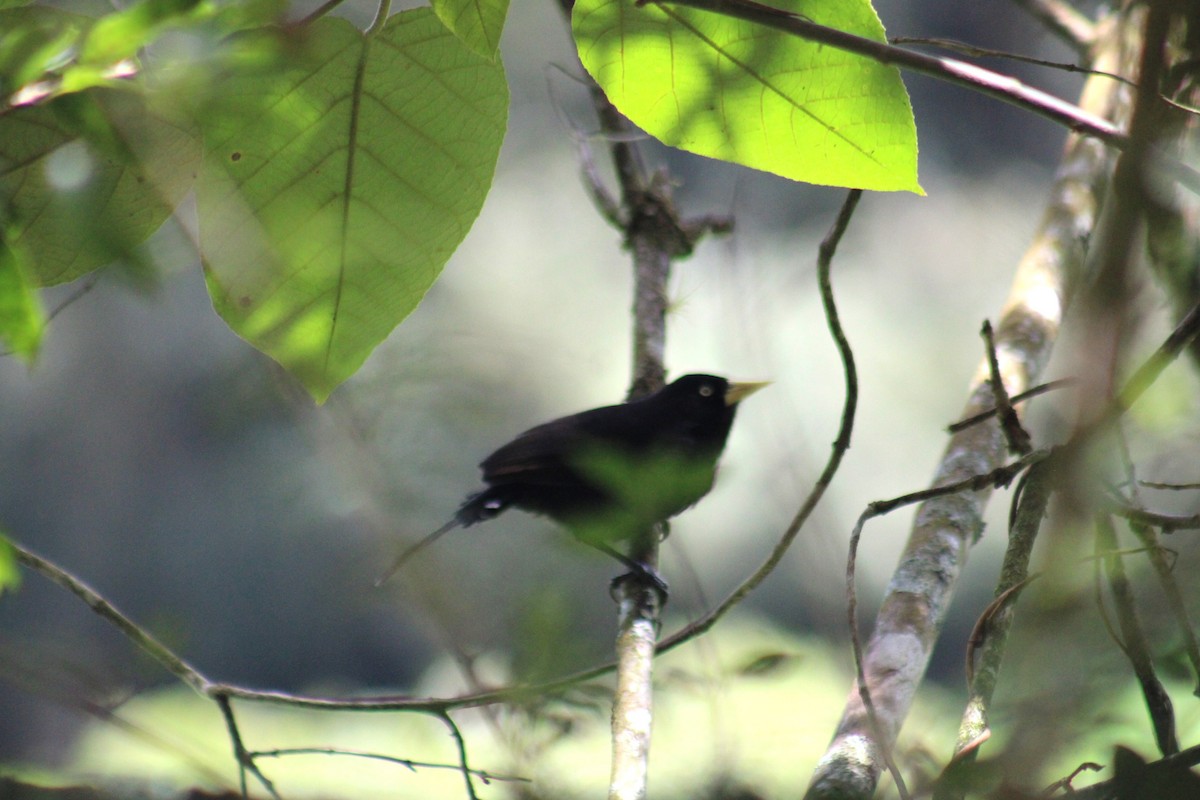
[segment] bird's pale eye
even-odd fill
[[[699,394],[703,397],[708,397],[712,395],[714,391],[713,387],[708,384],[702,384],[698,390]]]

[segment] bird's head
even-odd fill
[[[661,390],[660,395],[672,398],[672,402],[697,409],[707,409],[718,414],[724,409],[734,409],[741,401],[769,384],[769,382],[732,382],[722,377],[702,374],[688,374],[676,380]]]

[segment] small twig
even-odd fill
[[[1104,769],[1103,765],[1093,762],[1083,762],[1072,771],[1069,775],[1054,782],[1043,789],[1042,794],[1048,796],[1055,792],[1065,789],[1074,796],[1075,792],[1072,786],[1073,781],[1082,773],[1086,771],[1098,772]]]
[[[995,58],[1030,64],[1077,74],[1092,75],[1109,78],[1135,87],[1137,83],[1122,76],[1113,73],[1081,66],[1073,63],[1052,61],[1010,52],[981,47],[972,44],[950,39],[935,37],[890,37],[889,42],[894,45],[903,45],[932,46],[952,51],[966,56],[978,58]]]
[[[1031,437],[1023,427],[1019,418],[1014,409],[1004,385],[996,350],[994,335],[990,321],[985,319],[981,332],[986,344],[986,357],[990,374],[990,383],[997,413],[1010,453],[1017,455],[1026,454],[1032,450]]]
[[[396,757],[373,752],[331,747],[296,747],[261,751],[252,751],[249,755],[254,758],[272,758],[303,755],[325,755],[353,757],[381,761],[402,766],[415,773],[420,769],[434,769],[462,771],[462,765],[420,761]],[[532,783],[530,778],[491,773],[485,770],[471,769],[470,773],[489,785],[492,781]]]
[[[1160,96],[1163,101],[1168,105],[1184,113],[1195,116],[1200,116],[1200,109],[1180,102],[1171,98],[1164,96]]]
[[[1050,391],[1074,385],[1078,382],[1071,378],[1064,378],[1040,384],[1011,397],[1010,402],[1014,404],[1046,393]],[[947,428],[948,433],[957,433],[983,421],[989,419],[997,414],[998,409],[994,407],[984,411],[950,424]]]
[[[1117,515],[1128,520],[1133,523],[1148,525],[1158,528],[1165,534],[1171,534],[1178,530],[1191,530],[1200,529],[1200,513],[1187,516],[1179,516],[1155,512],[1123,504],[1112,504],[1108,510]]]
[[[983,610],[973,627],[969,637],[965,655],[965,672],[967,685],[974,690],[976,681],[975,669],[976,651],[987,641],[992,641],[988,636],[988,628],[998,627],[995,623],[998,616],[1019,593],[1031,583],[1041,577],[1041,573],[1036,573],[1026,577],[1018,583],[1003,589]],[[1028,557],[1028,550],[1024,556]]]
[[[851,442],[858,397],[858,381],[853,352],[841,323],[832,288],[831,273],[833,258],[861,197],[861,190],[851,190],[847,194],[837,218],[820,245],[818,253],[818,282],[827,323],[842,363],[845,386],[845,394],[838,432],[832,445],[832,450],[823,470],[777,543],[763,563],[716,607],[706,614],[660,642],[658,648],[660,654],[706,633],[720,619],[760,585],[776,568],[809,518],[832,481]]]
[[[459,769],[464,779],[469,800],[479,800],[472,777],[476,772],[469,767],[468,756],[465,741],[457,725],[447,712],[443,712],[435,715],[446,724],[455,743],[459,760]]]
[[[629,224],[618,202],[604,185],[596,167],[590,146],[585,137],[578,137],[578,150],[584,184],[600,214],[609,224],[616,228],[623,229]]]
[[[975,491],[993,488],[1006,488],[1013,479],[1032,465],[1048,458],[1052,450],[1040,449],[1026,454],[1014,461],[1000,466],[986,473],[971,476],[959,481],[914,492],[887,500],[873,501],[864,513],[867,519],[889,513],[897,508],[935,498],[965,491]]]
[[[1176,491],[1200,489],[1200,483],[1175,483],[1140,480],[1139,485],[1147,488]]]
[[[169,672],[201,694],[207,694],[212,684],[198,670],[178,656],[155,637],[135,623],[88,585],[65,570],[30,551],[10,538],[6,538],[14,553],[18,562],[38,572],[78,597],[94,612],[111,623],[138,647],[155,659]]]
[[[981,732],[972,739],[956,749],[954,753],[935,781],[932,796],[934,800],[945,797],[961,797],[964,793],[960,788],[961,781],[959,775],[973,764],[983,744],[990,740],[993,732],[988,728],[984,727]]]
[[[1110,800],[1116,796],[1115,791],[1119,778],[1111,779],[1079,789],[1070,790],[1070,780],[1085,769],[1098,771],[1104,767],[1089,762],[1082,765],[1068,778],[1051,785],[1046,791],[1047,793],[1063,786],[1068,789],[1071,800]],[[1152,773],[1161,775],[1188,769],[1200,763],[1200,744],[1144,765],[1147,779]],[[1144,785],[1153,785],[1150,780],[1146,780]]]
[[[238,765],[240,787],[243,798],[249,798],[246,776],[247,772],[253,775],[270,795],[277,800],[282,800],[274,785],[261,771],[256,764],[252,753],[244,746],[229,697],[222,694],[217,694],[212,697],[220,709],[225,722],[233,746],[235,760]]]
[[[299,26],[306,26],[325,16],[342,4],[346,0],[327,0],[323,4],[300,20]]]
[[[874,736],[874,741],[880,753],[885,766],[892,775],[902,799],[907,799],[907,790],[902,779],[895,779],[899,773],[878,718],[878,713],[871,695],[866,676],[862,643],[858,624],[856,580],[857,553],[863,527],[868,519],[876,515],[869,506],[860,516],[851,534],[846,572],[847,611],[852,649],[855,666],[855,684]]]
[[[104,271],[96,271],[91,273],[66,297],[53,309],[47,314],[46,321],[49,322],[56,318],[59,314],[91,292],[97,285]]]
[[[386,25],[390,12],[391,0],[378,0],[378,5],[376,15],[372,22],[365,32],[366,37],[370,37],[376,35]]]
[[[1159,347],[1126,382],[1118,396],[1115,412],[1119,413],[1131,408],[1142,395],[1200,332],[1200,302],[1192,307]]]

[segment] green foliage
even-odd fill
[[[654,3],[639,6],[632,0],[579,0],[574,9],[573,28],[582,62],[614,104],[629,119],[666,144],[701,155],[726,160],[811,183],[887,191],[902,190],[922,193],[916,177],[917,156],[915,122],[898,70],[852,54],[749,23],[708,12]],[[788,4],[815,22],[878,41],[886,41],[882,26],[867,0],[824,0],[814,3]]]
[[[98,88],[87,93],[63,95],[41,105],[19,106],[0,114],[0,202],[4,203],[5,223],[12,245],[20,247],[33,277],[43,286],[69,281],[124,256],[162,225],[189,189],[199,162],[200,146],[189,126],[156,115],[139,94]]]
[[[365,36],[341,19],[320,19],[304,30],[303,51],[281,70],[233,75],[222,83],[222,93],[200,116],[207,152],[198,187],[201,246],[215,308],[234,330],[289,369],[321,401],[416,307],[476,218],[490,186],[507,119],[507,90],[502,67],[471,52],[425,8],[394,15],[376,36]]]
[[[0,236],[0,340],[16,355],[30,362],[36,355],[45,325],[45,317],[40,304],[29,282],[19,254],[6,242],[7,236]],[[0,553],[0,592],[5,586],[5,551]]]
[[[673,515],[685,509],[711,488],[714,476],[713,462],[689,459],[670,451],[645,453],[639,456],[611,447],[596,446],[582,451],[571,465],[616,501],[614,507],[599,517],[586,516],[573,525],[573,533],[584,541],[604,543],[638,534],[661,522],[664,514]]]
[[[495,59],[498,53],[500,40],[508,10],[509,0],[431,0],[432,7],[441,22],[475,52],[490,59]]]
[[[7,590],[15,590],[20,586],[21,576],[16,561],[15,554],[11,545],[2,533],[0,533],[0,594]]]
[[[143,0],[95,19],[50,7],[0,3],[0,169],[0,226],[8,246],[0,333],[24,358],[34,355],[42,324],[27,287],[67,282],[111,263],[140,263],[139,246],[196,190],[200,250],[215,309],[236,333],[291,371],[319,401],[327,397],[418,304],[473,223],[489,190],[506,126],[508,91],[498,52],[508,0],[445,0],[392,16],[382,28],[364,34],[342,20],[325,17],[302,25],[282,24],[283,0],[254,0],[246,3]],[[666,6],[635,7],[631,0],[580,0],[573,24],[584,62],[625,114],[670,145],[814,182],[917,191],[915,133],[904,88],[893,68],[723,17]],[[820,22],[881,40],[882,28],[866,0],[804,10]]]

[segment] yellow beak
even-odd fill
[[[769,380],[764,382],[752,382],[730,383],[725,393],[724,399],[727,406],[732,406],[754,393],[770,384]]]

